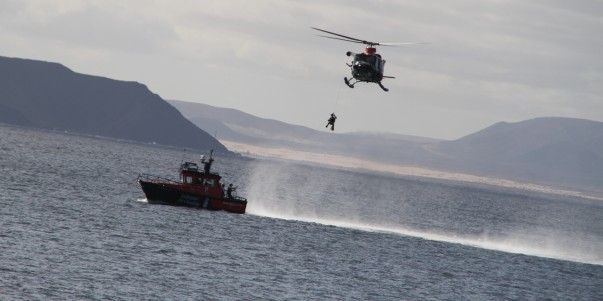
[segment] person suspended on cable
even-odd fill
[[[337,118],[334,112],[333,112],[328,120],[327,125],[324,127],[329,127],[327,126],[331,125],[331,130],[334,131],[334,128],[335,122]]]

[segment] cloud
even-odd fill
[[[39,40],[58,41],[70,47],[146,53],[156,51],[164,45],[177,38],[170,24],[164,23],[149,16],[141,15],[135,10],[128,9],[119,5],[105,7],[102,2],[64,1],[51,2],[41,1],[30,3],[26,6],[19,7],[16,15],[9,16],[3,21],[6,32]]]

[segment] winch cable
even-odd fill
[[[337,92],[334,105],[333,108],[333,112],[335,112],[337,108],[341,93],[342,85],[339,85],[339,89],[338,87]]]

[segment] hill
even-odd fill
[[[290,124],[276,120],[258,117],[235,109],[215,107],[206,104],[169,100],[171,104],[179,110],[186,117],[198,126],[214,134],[222,141],[228,141],[266,147],[287,148],[298,150],[352,156],[365,159],[373,159],[378,158],[384,162],[425,163],[430,162],[431,155],[425,150],[424,146],[432,144],[440,140],[430,138],[384,133],[373,133],[363,132],[338,134],[326,130],[321,131],[302,126]]]
[[[563,187],[603,192],[603,123],[589,120],[555,117],[538,118],[514,123],[501,122],[456,140],[447,141],[421,137],[383,133],[333,133],[258,117],[233,109],[220,108],[198,103],[175,101],[171,100],[172,104],[197,125],[218,134],[219,140],[272,148],[282,148],[303,151],[341,155],[390,164],[423,167],[453,172],[461,172]]]
[[[464,170],[489,174],[504,174],[512,177],[525,179],[536,178],[544,182],[564,183],[565,185],[603,187],[603,122],[571,118],[551,117],[544,117],[514,123],[500,122],[482,130],[453,141],[445,141],[438,144],[437,149],[441,152],[454,159],[455,167],[460,169],[461,164],[465,166]]]
[[[212,148],[220,152],[228,152],[221,143],[186,119],[173,107],[156,94],[152,93],[145,85],[135,82],[120,81],[107,78],[76,73],[61,64],[16,58],[0,57],[0,122],[56,130],[66,130],[79,133],[94,135],[203,150]]]

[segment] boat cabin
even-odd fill
[[[213,160],[211,159],[207,161],[203,160],[201,161],[204,166],[203,170],[199,170],[199,166],[195,163],[191,162],[185,162],[181,164],[180,171],[180,182],[184,184],[197,186],[203,190],[206,193],[217,196],[224,196],[224,191],[222,185],[220,184],[221,176],[215,173],[211,173],[211,164]]]

